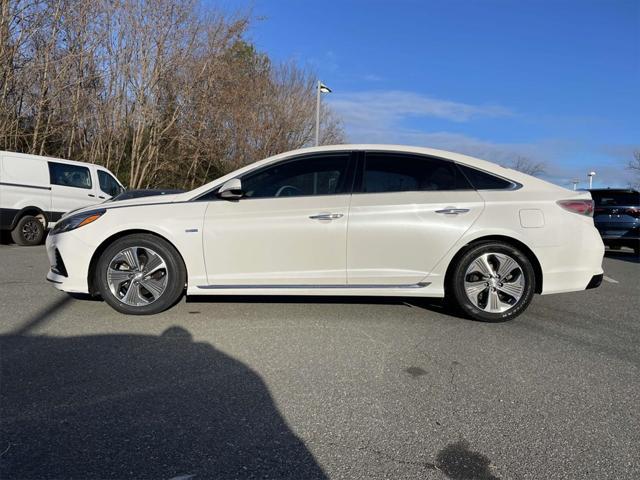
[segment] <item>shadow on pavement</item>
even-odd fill
[[[189,332],[179,327],[171,327],[158,337],[145,335],[99,335],[64,338],[16,335],[0,336],[2,387],[0,391],[0,479],[83,478],[135,478],[168,479],[177,477],[194,478],[327,478],[304,444],[289,428],[277,409],[265,384],[253,370],[206,343],[194,342]]]
[[[348,296],[305,296],[293,295],[289,296],[229,295],[191,295],[185,298],[187,303],[246,303],[269,304],[314,304],[355,305],[402,305],[413,308],[418,308],[450,316],[466,319],[447,305],[443,299],[415,297],[384,297]]]
[[[73,299],[69,295],[64,295],[52,304],[45,307],[38,312],[20,326],[12,331],[11,335],[17,336],[26,334],[50,320],[50,317],[60,310],[65,308],[65,306]]]
[[[461,440],[456,443],[448,445],[438,453],[436,466],[449,478],[455,480],[501,480],[490,471],[491,461],[484,455],[470,450],[468,442]]]

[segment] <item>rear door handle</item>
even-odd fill
[[[450,207],[448,208],[443,209],[439,210],[436,210],[435,213],[449,215],[456,215],[469,212],[469,209],[463,208],[458,208]]]
[[[344,214],[336,213],[322,213],[318,214],[309,216],[310,219],[319,220],[331,220],[338,219],[344,216],[342,215]]]
[[[93,194],[88,194],[89,197],[95,197],[95,195]]]

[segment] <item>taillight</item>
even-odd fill
[[[573,213],[588,216],[593,216],[594,210],[594,204],[593,200],[561,200],[556,203],[564,209]]]
[[[640,208],[627,208],[629,209],[625,209],[625,214],[631,216],[635,218],[640,218]]]

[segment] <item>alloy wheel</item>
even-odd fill
[[[26,221],[22,227],[22,234],[25,240],[32,242],[36,241],[39,238],[41,225],[37,219]]]
[[[464,289],[468,298],[475,307],[489,313],[501,313],[505,312],[517,304],[525,292],[526,280],[521,265],[512,257],[503,253],[484,253],[471,262],[464,275]]]
[[[114,256],[109,263],[106,274],[108,286],[112,294],[121,302],[129,306],[138,307],[148,305],[159,299],[166,290],[168,281],[168,269],[165,261],[157,252],[145,247],[134,246],[123,249]]]

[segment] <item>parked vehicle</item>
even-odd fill
[[[595,203],[594,218],[595,225],[600,233],[605,244],[613,249],[618,249],[623,246],[633,248],[636,255],[640,255],[640,192],[632,189],[592,189],[590,192]]]
[[[118,194],[125,189],[109,170],[97,165],[54,158],[0,151],[0,230],[10,230],[14,241],[20,245],[36,245],[41,243],[46,229],[53,227],[65,212],[101,202]]]
[[[529,305],[534,293],[550,294],[595,288],[601,283],[604,246],[592,220],[593,204],[589,193],[568,190],[513,170],[467,156],[425,148],[373,145],[347,145],[311,148],[281,154],[240,169],[192,191],[164,197],[161,203],[154,197],[115,202],[84,209],[60,220],[46,242],[51,268],[46,278],[63,291],[98,294],[117,311],[129,314],[154,314],[174,305],[186,289],[186,295],[358,295],[446,297],[472,318],[487,321],[502,321],[516,317]]]

